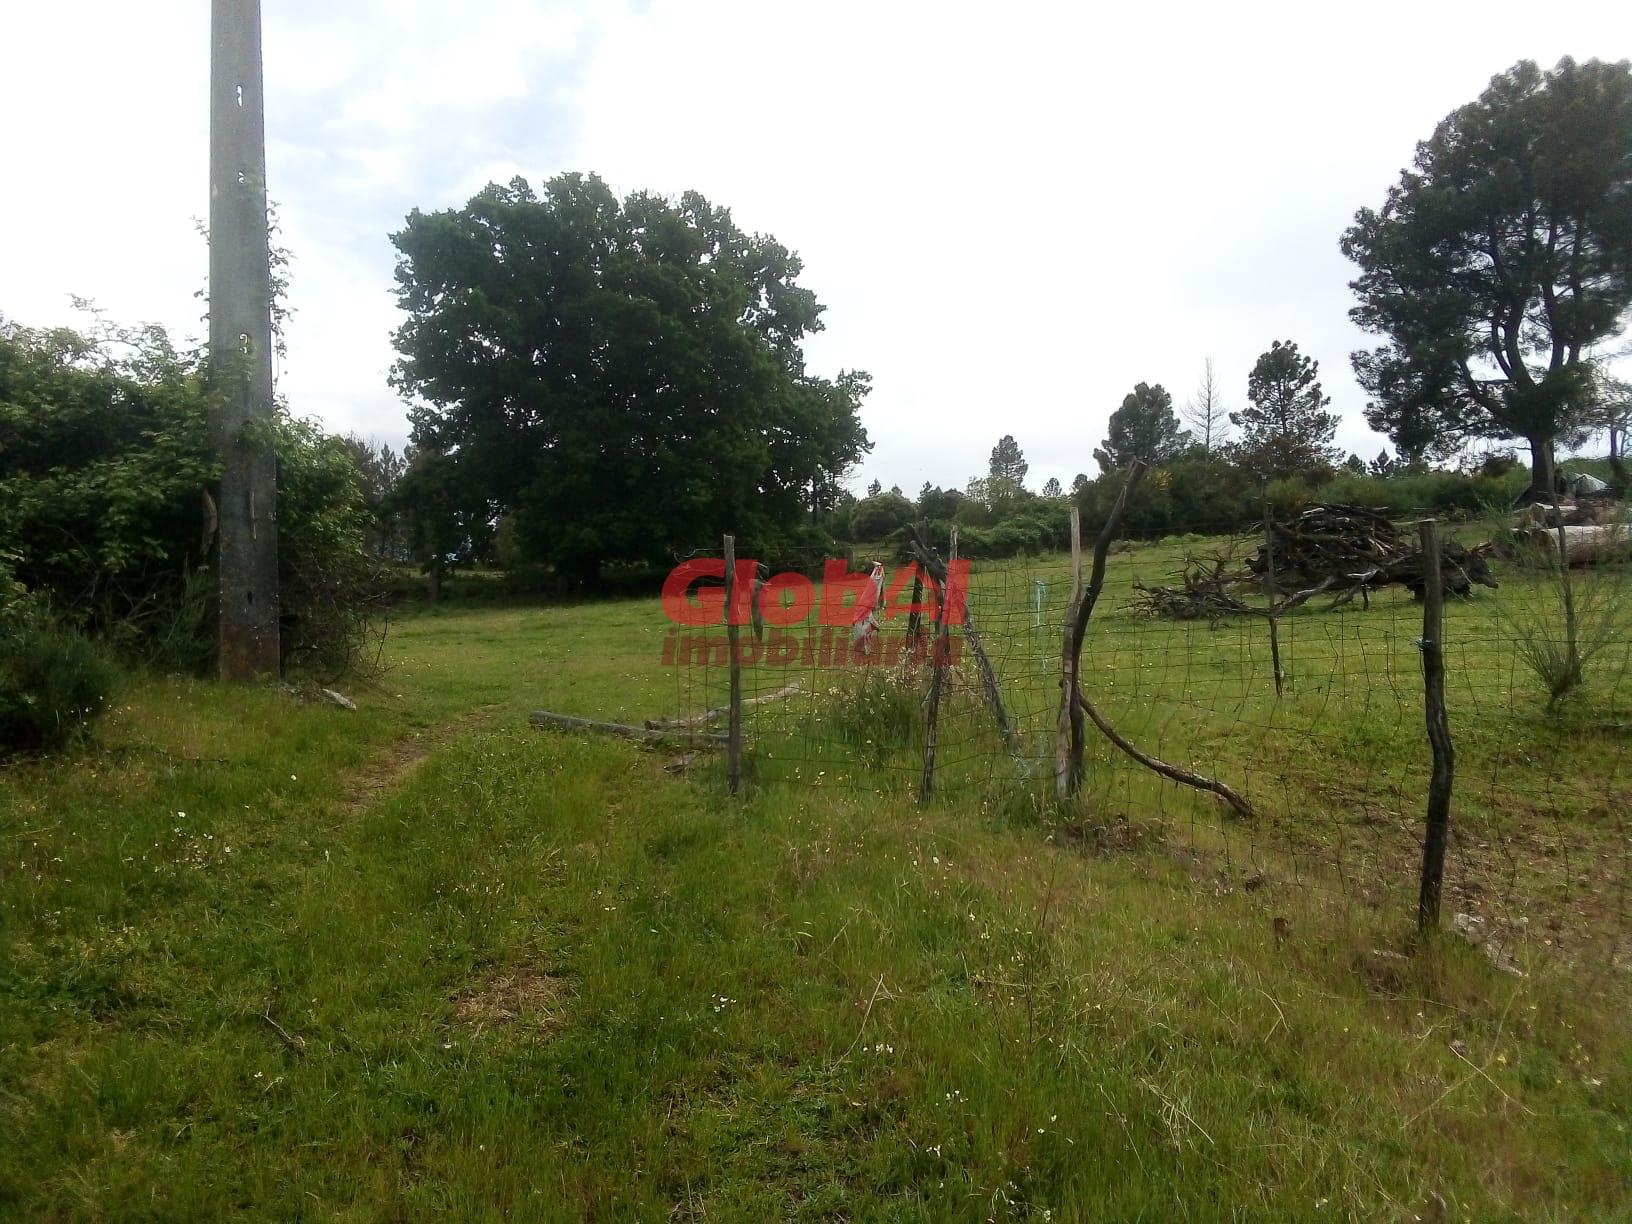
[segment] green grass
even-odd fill
[[[1340,816],[1369,798],[1402,820],[1418,809],[1368,773],[1385,754],[1420,750],[1420,717],[1398,727],[1418,665],[1399,611],[1339,619],[1352,644],[1304,620],[1290,646],[1295,689],[1274,711],[1256,638],[1183,639],[1205,666],[1146,668],[1164,630],[1128,619],[1108,593],[1092,653],[1107,711],[1165,749],[1206,736],[1219,769],[1256,763],[1266,831],[1252,834],[1271,882],[1250,892],[1217,859],[1249,835],[1096,754],[1088,809],[1062,812],[950,769],[941,799],[922,809],[910,797],[914,741],[870,745],[809,702],[762,707],[750,793],[729,799],[712,764],[674,777],[662,753],[526,727],[534,706],[629,721],[700,704],[720,677],[677,676],[657,665],[664,628],[655,601],[409,614],[392,630],[392,668],[355,711],[163,678],[132,682],[94,747],[0,774],[0,1216],[51,1219],[337,1218],[1406,1219],[1482,1220],[1626,1216],[1632,1196],[1632,1036],[1626,975],[1531,952],[1514,978],[1453,939],[1405,958],[1406,913],[1285,876],[1293,826],[1279,798],[1299,798],[1319,862]],[[1517,709],[1484,709],[1471,687],[1458,710],[1470,778],[1555,752],[1561,732]],[[1616,787],[1624,740],[1607,735],[1575,747],[1543,834],[1593,845],[1593,812],[1576,801]],[[1051,718],[1042,642],[1005,627],[1005,691],[1026,725]],[[1314,690],[1319,663],[1358,651],[1389,701]],[[1279,762],[1256,761],[1272,733],[1238,744],[1229,716],[1299,734]],[[1112,589],[1171,564],[1172,548],[1117,557]],[[770,756],[778,744],[833,771],[794,782]],[[985,724],[977,698],[960,695],[948,716],[973,741]],[[1030,590],[991,588],[1015,627]],[[1496,820],[1469,782],[1467,820]],[[1087,827],[1148,830],[1108,843]],[[1471,638],[1479,604],[1452,607]]]

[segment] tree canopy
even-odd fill
[[[998,442],[991,453],[989,467],[989,476],[993,481],[1010,482],[1017,489],[1022,488],[1029,466],[1013,435],[1005,435]]]
[[[437,454],[474,514],[514,516],[521,552],[575,576],[592,576],[603,561],[656,561],[734,530],[748,547],[774,552],[810,515],[838,500],[840,475],[870,448],[857,414],[870,380],[859,371],[824,380],[805,371],[800,341],[821,328],[822,306],[799,284],[800,258],[772,238],[742,232],[726,211],[692,191],[675,200],[638,192],[620,201],[598,177],[564,173],[535,191],[523,178],[487,186],[460,209],[412,214],[396,235],[398,300],[408,317],[396,333],[395,385],[414,399],[410,410],[415,446]]]
[[[1341,453],[1330,446],[1338,424],[1337,416],[1325,410],[1330,403],[1318,380],[1318,362],[1300,353],[1295,342],[1273,341],[1270,349],[1259,356],[1248,378],[1247,407],[1230,414],[1230,421],[1243,432],[1238,452],[1243,465],[1261,479],[1282,477],[1327,467],[1341,459]]]
[[[1110,470],[1122,468],[1135,459],[1142,459],[1151,464],[1164,463],[1184,450],[1190,444],[1190,433],[1181,429],[1170,395],[1160,384],[1152,385],[1140,382],[1125,398],[1109,419],[1107,438],[1103,446],[1102,466],[1108,460]]]
[[[1554,441],[1586,410],[1592,347],[1621,332],[1632,297],[1632,64],[1564,59],[1549,73],[1526,60],[1494,78],[1480,98],[1450,114],[1422,144],[1379,210],[1361,209],[1340,245],[1360,268],[1352,319],[1389,342],[1373,352],[1354,354],[1356,373],[1375,399],[1367,419],[1389,433],[1404,454],[1417,455],[1470,434],[1493,438],[1521,437],[1531,446],[1533,487],[1551,488]]]

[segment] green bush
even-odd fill
[[[874,541],[883,539],[912,520],[914,513],[913,504],[900,495],[893,493],[880,493],[862,500],[852,509],[850,522],[854,538],[860,541]]]
[[[93,338],[64,329],[36,331],[0,321],[0,603],[10,602],[18,585],[80,628],[136,659],[167,668],[204,669],[214,655],[214,631],[205,496],[217,473],[207,428],[209,379],[200,354],[178,351],[160,329],[112,330]],[[385,604],[378,565],[367,547],[373,518],[353,453],[343,442],[282,413],[257,437],[277,458],[282,636],[287,665],[310,667],[328,677],[366,660]]]
[[[30,624],[0,637],[0,756],[22,751],[53,750],[87,733],[109,704],[118,673],[99,648],[80,633],[44,624]]]

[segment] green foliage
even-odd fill
[[[92,337],[61,329],[40,332],[0,321],[0,594],[8,604],[23,590],[78,626],[137,657],[167,666],[203,669],[212,656],[213,623],[208,588],[208,494],[217,473],[208,431],[207,373],[197,355],[177,351],[162,330],[102,328]],[[375,568],[365,541],[372,520],[361,480],[348,445],[282,413],[264,430],[278,460],[281,607],[285,656],[293,665],[311,664],[329,675],[360,659],[379,607]]]
[[[36,619],[11,626],[0,637],[0,757],[18,752],[55,750],[87,734],[109,705],[118,673],[100,649],[80,633]]]
[[[1317,500],[1378,507],[1399,518],[1426,512],[1442,516],[1469,518],[1481,515],[1485,507],[1493,503],[1508,504],[1525,484],[1522,474],[1488,475],[1483,474],[1465,475],[1453,472],[1411,472],[1402,470],[1385,477],[1344,473],[1318,488]]]
[[[894,493],[878,493],[859,501],[851,513],[850,523],[854,539],[865,541],[881,540],[912,520],[914,516],[914,506],[901,495]]]
[[[280,595],[283,652],[286,664],[332,679],[349,672],[373,672],[386,615],[386,587],[383,569],[366,542],[378,522],[356,464],[354,449],[344,438],[324,434],[315,424],[280,414],[276,421],[275,451],[278,461]]]
[[[1325,410],[1330,403],[1318,380],[1318,362],[1300,353],[1295,342],[1273,341],[1270,349],[1260,355],[1248,378],[1248,407],[1230,414],[1230,421],[1243,431],[1237,450],[1239,462],[1262,480],[1327,472],[1342,455],[1330,446],[1338,424],[1338,416]]]
[[[964,499],[964,495],[960,490],[935,487],[926,482],[918,497],[916,508],[919,517],[930,522],[946,524],[951,522],[957,514],[960,506]]]
[[[522,179],[485,188],[459,210],[414,214],[396,235],[398,298],[408,317],[396,334],[395,383],[416,400],[412,413],[416,446],[442,456],[443,520],[464,519],[468,529],[515,516],[521,552],[581,578],[592,578],[604,562],[658,562],[727,532],[779,547],[810,513],[835,503],[839,476],[870,447],[856,413],[870,383],[861,371],[826,380],[806,373],[799,342],[820,327],[821,305],[799,282],[801,260],[773,239],[740,231],[728,212],[691,191],[674,201],[639,192],[619,201],[598,177],[568,174],[551,179],[538,194]]]
[[[1141,382],[1124,399],[1119,408],[1111,414],[1101,462],[1109,471],[1125,467],[1134,459],[1142,459],[1151,464],[1162,465],[1189,446],[1190,435],[1180,427],[1171,396],[1160,384],[1152,385]]]
[[[372,520],[369,531],[369,545],[373,555],[383,561],[399,562],[410,559],[404,528],[396,507],[395,494],[407,471],[409,456],[397,454],[389,445],[350,435],[343,439],[361,479],[363,495]]]
[[[64,329],[38,331],[0,321],[0,546],[13,552],[13,578],[50,598],[95,631],[131,630],[140,633],[164,617],[187,569],[200,563],[203,492],[216,475],[207,440],[204,376],[195,358],[178,353],[156,327],[92,338]]]
[[[20,558],[16,552],[8,549],[0,549],[0,634],[15,631],[29,615],[32,601],[29,591],[16,576],[15,567]]]
[[[1261,515],[1261,500],[1254,482],[1247,473],[1220,455],[1192,447],[1162,466],[1153,468],[1129,500],[1125,522],[1128,534],[1148,538],[1184,532],[1226,532]],[[1082,484],[1075,495],[1086,531],[1091,531],[1108,516],[1126,476],[1114,471]]]
[[[1023,489],[1025,476],[1030,467],[1013,435],[1004,435],[991,452],[988,475],[993,482],[1017,489]]]
[[[1352,317],[1362,328],[1388,338],[1385,348],[1355,355],[1356,374],[1378,399],[1370,413],[1409,458],[1441,436],[1523,437],[1531,444],[1533,487],[1550,489],[1553,443],[1586,412],[1593,346],[1620,333],[1632,302],[1632,224],[1628,220],[1628,166],[1632,164],[1632,63],[1563,60],[1549,73],[1526,60],[1494,78],[1482,96],[1443,119],[1378,210],[1361,209],[1340,244],[1360,269]]]

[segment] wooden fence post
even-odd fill
[[[913,582],[909,605],[910,609],[906,631],[906,647],[909,658],[916,657],[922,632],[922,617],[919,608],[923,595],[922,567],[914,561]]]
[[[739,629],[735,619],[735,536],[727,534],[722,538],[725,568],[725,608],[729,679],[729,707],[727,745],[728,792],[734,795],[739,791],[741,779],[742,715],[741,682],[739,648]]]
[[[1068,659],[1070,677],[1062,675],[1063,699],[1078,705],[1082,696],[1080,681],[1080,656],[1088,623],[1103,587],[1109,549],[1120,527],[1128,501],[1145,476],[1148,464],[1136,459],[1130,464],[1122,486],[1096,538],[1088,581],[1067,620],[1067,638],[1062,653],[1062,672]],[[1077,732],[1071,744],[1068,771],[1068,789],[1073,795],[1079,787],[1084,771],[1084,737],[1079,716],[1075,716],[1074,726]]]
[[[1427,732],[1433,758],[1432,772],[1429,789],[1417,916],[1419,934],[1426,934],[1439,928],[1441,894],[1454,772],[1454,754],[1445,702],[1443,631],[1443,580],[1437,524],[1431,519],[1418,524],[1423,560],[1424,603],[1422,651]]]
[[[1266,496],[1264,503],[1264,516],[1266,580],[1270,609],[1267,615],[1275,690],[1278,699],[1283,695],[1284,677],[1281,661],[1278,634],[1278,616],[1275,607],[1279,592],[1275,565],[1274,530],[1270,504]]]
[[[951,528],[946,578],[941,584],[935,619],[936,630],[931,648],[931,683],[927,711],[924,761],[919,796],[920,802],[927,802],[932,792],[937,740],[937,723],[943,685],[944,670],[949,660],[949,627],[946,614],[954,598],[952,582],[957,556],[957,529],[955,525]]]
[[[1061,674],[1062,691],[1057,729],[1055,760],[1056,795],[1063,801],[1074,791],[1071,765],[1080,753],[1084,732],[1082,711],[1075,698],[1079,688],[1077,673],[1078,660],[1072,649],[1076,613],[1083,595],[1080,507],[1073,503],[1070,512],[1070,537],[1072,561],[1072,585],[1062,625]]]

